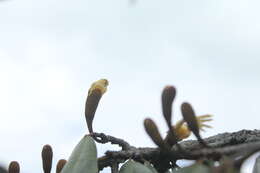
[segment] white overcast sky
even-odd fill
[[[174,121],[180,119],[180,105],[184,100],[192,103],[197,114],[210,113],[214,115],[213,129],[209,129],[203,136],[208,136],[223,132],[231,132],[243,129],[259,129],[259,110],[260,82],[259,78],[260,70],[260,21],[260,1],[252,0],[220,0],[216,1],[206,0],[186,0],[180,1],[166,0],[162,1],[154,0],[136,0],[136,4],[126,0],[8,0],[0,2],[0,133],[1,140],[0,157],[1,164],[7,165],[12,159],[21,162],[21,173],[41,172],[41,161],[40,157],[41,149],[44,144],[49,144],[53,146],[54,154],[54,168],[58,159],[67,158],[76,144],[87,131],[84,115],[84,106],[88,88],[92,82],[101,78],[107,78],[110,82],[107,93],[103,97],[98,108],[94,122],[94,130],[122,138],[137,146],[155,146],[145,133],[143,127],[143,119],[147,117],[153,118],[160,128],[161,133],[165,134],[167,129],[161,114],[160,94],[164,85],[171,84],[177,86],[177,99],[174,106],[175,110]],[[111,148],[110,144],[102,146],[98,144],[99,156],[106,150]]]

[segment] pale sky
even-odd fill
[[[154,145],[144,131],[143,120],[147,117],[154,119],[160,128],[161,133],[165,135],[167,128],[161,113],[160,95],[164,86],[170,84],[177,87],[174,121],[180,120],[180,104],[185,101],[191,102],[197,114],[204,114],[209,113],[214,115],[214,121],[209,124],[214,127],[201,135],[205,137],[224,132],[232,132],[244,129],[259,129],[260,118],[258,109],[260,92],[259,68],[260,62],[260,13],[259,9],[260,1],[252,0],[232,0],[228,1],[190,0],[179,1],[137,0],[135,4],[125,0],[77,0],[73,1],[63,0],[7,0],[0,2],[0,112],[1,119],[0,124],[1,145],[0,150],[0,162],[6,166],[11,160],[17,160],[21,165],[21,173],[42,172],[40,155],[43,144],[50,144],[54,151],[54,169],[58,159],[63,158],[67,159],[74,147],[87,130],[84,115],[84,107],[87,91],[92,82],[101,78],[107,78],[110,82],[107,93],[103,97],[98,108],[94,122],[94,130],[125,139],[133,145],[141,147]],[[98,145],[99,156],[105,151],[119,148],[108,145]],[[244,168],[245,173],[250,169],[250,165]]]

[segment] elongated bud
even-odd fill
[[[166,86],[163,91],[162,94],[162,105],[163,115],[167,123],[168,127],[172,126],[171,125],[172,115],[172,104],[176,94],[176,89],[172,86]]]
[[[107,80],[105,79],[100,79],[92,84],[88,92],[88,95],[85,106],[85,116],[89,132],[92,133],[93,133],[93,130],[92,125],[96,110],[99,102],[103,94],[106,92],[108,84],[109,84]]]
[[[169,131],[165,140],[167,144],[169,144],[171,146],[177,143],[177,138],[171,123],[172,119],[172,106],[174,99],[176,95],[176,90],[174,86],[166,86],[163,91],[162,94],[161,99],[162,103],[162,107],[163,115],[166,121],[167,125],[169,129]]]
[[[144,126],[147,133],[151,138],[156,145],[161,148],[165,149],[166,147],[166,146],[162,138],[156,125],[152,119],[148,118],[147,117],[144,121]]]
[[[17,161],[13,161],[9,164],[8,173],[19,173],[20,171],[20,167],[18,162]]]
[[[206,147],[207,146],[206,144],[201,137],[199,131],[199,127],[196,116],[195,117],[195,113],[192,107],[189,103],[185,102],[181,105],[181,109],[183,117],[187,124],[189,129],[191,130],[196,137],[201,144]]]
[[[44,145],[43,149],[42,150],[42,164],[44,172],[45,173],[49,173],[51,172],[52,164],[53,153],[52,149],[50,145]]]
[[[60,159],[57,164],[56,169],[56,173],[60,173],[62,169],[66,163],[67,161],[64,159]]]
[[[194,134],[198,134],[199,132],[199,128],[196,117],[191,105],[190,104],[185,102],[185,103],[182,104],[181,107],[182,114],[184,119],[187,123],[189,128]]]

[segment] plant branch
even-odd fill
[[[122,139],[114,137],[109,135],[105,135],[104,133],[92,133],[90,134],[96,141],[96,142],[104,144],[110,142],[112,144],[116,144],[120,146],[121,148],[122,146],[122,150],[129,150],[134,147],[132,146],[127,142]]]
[[[239,153],[243,153],[246,149],[251,148],[256,151],[260,150],[260,130],[241,130],[241,131],[230,133],[224,133],[209,137],[204,139],[205,143],[212,148],[205,148],[201,146],[199,142],[195,140],[190,140],[184,141],[179,143],[182,148],[185,152],[179,151],[176,145],[172,147],[171,152],[167,153],[162,152],[159,148],[138,148],[131,146],[126,142],[124,140],[103,134],[102,135],[95,133],[93,134],[96,136],[107,140],[103,140],[113,144],[117,144],[121,146],[123,150],[121,151],[107,151],[103,157],[99,158],[99,168],[101,171],[104,167],[111,166],[113,162],[122,163],[128,159],[131,158],[139,161],[143,160],[147,160],[155,164],[162,156],[166,156],[169,160],[174,162],[177,160],[182,159],[195,160],[204,157],[211,159],[218,160],[222,155],[232,156]]]

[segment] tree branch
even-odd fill
[[[229,156],[233,156],[240,153],[244,153],[249,148],[256,151],[260,150],[260,130],[241,130],[241,131],[230,133],[224,133],[220,134],[210,137],[204,139],[205,143],[211,148],[206,148],[201,145],[198,141],[194,140],[190,140],[184,141],[179,143],[184,152],[181,151],[174,145],[169,153],[162,152],[159,148],[137,148],[130,145],[126,142],[124,140],[103,134],[100,136],[113,144],[117,144],[121,146],[123,150],[119,151],[107,151],[103,157],[99,158],[99,168],[101,171],[104,167],[111,166],[113,162],[122,163],[130,158],[140,161],[147,160],[155,164],[158,162],[158,159],[167,158],[167,161],[171,161],[175,162],[177,160],[182,159],[195,160],[204,157],[211,159],[218,160],[221,156],[225,155]],[[100,137],[97,133],[96,136]]]

